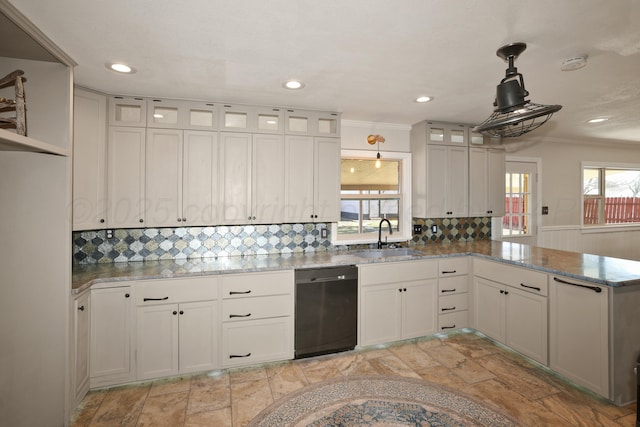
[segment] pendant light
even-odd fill
[[[381,168],[381,155],[379,149],[379,143],[381,142],[385,143],[385,139],[383,136],[379,135],[370,135],[367,137],[367,141],[369,145],[377,144],[377,152],[375,166],[377,169]]]
[[[526,48],[526,43],[512,43],[497,50],[496,55],[509,63],[505,77],[497,87],[496,97],[493,104],[495,108],[493,114],[481,124],[475,127],[472,131],[486,134],[493,137],[518,137],[537,128],[549,120],[553,114],[561,109],[562,105],[545,105],[533,103],[524,99],[530,94],[525,88],[523,77],[514,65],[515,60]]]

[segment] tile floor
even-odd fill
[[[367,349],[328,356],[153,381],[90,392],[73,414],[72,426],[195,426],[238,427],[246,425],[253,417],[275,400],[306,385],[335,377],[354,375],[393,375],[420,378],[456,389],[502,408],[524,426],[624,426],[635,427],[636,404],[618,407],[572,385],[545,369],[479,335],[468,333],[457,333],[445,337],[407,341],[384,348]]]

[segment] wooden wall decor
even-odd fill
[[[25,79],[23,70],[16,70],[5,76],[0,79],[0,89],[12,86],[15,86],[15,98],[11,99],[0,96],[0,114],[10,112],[15,112],[15,116],[7,116],[0,115],[0,128],[5,129],[15,129],[19,135],[27,136],[25,99],[24,86]]]

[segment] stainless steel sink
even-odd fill
[[[396,257],[411,256],[420,255],[423,253],[420,251],[407,248],[391,248],[389,249],[373,249],[360,251],[353,253],[353,255],[361,258],[374,259]]]

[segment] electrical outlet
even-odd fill
[[[431,226],[431,232],[434,234],[436,234],[438,230],[437,225],[436,226],[435,224]]]
[[[418,234],[422,233],[422,225],[418,224],[414,224],[413,227],[413,232],[414,234]]]
[[[110,229],[107,229],[106,232],[106,238],[109,239],[113,239],[114,235],[114,230]]]
[[[542,209],[542,215],[547,215],[549,214],[549,210],[548,206],[543,206]]]
[[[320,231],[320,237],[326,239],[328,236],[328,229],[326,228],[322,228]]]

